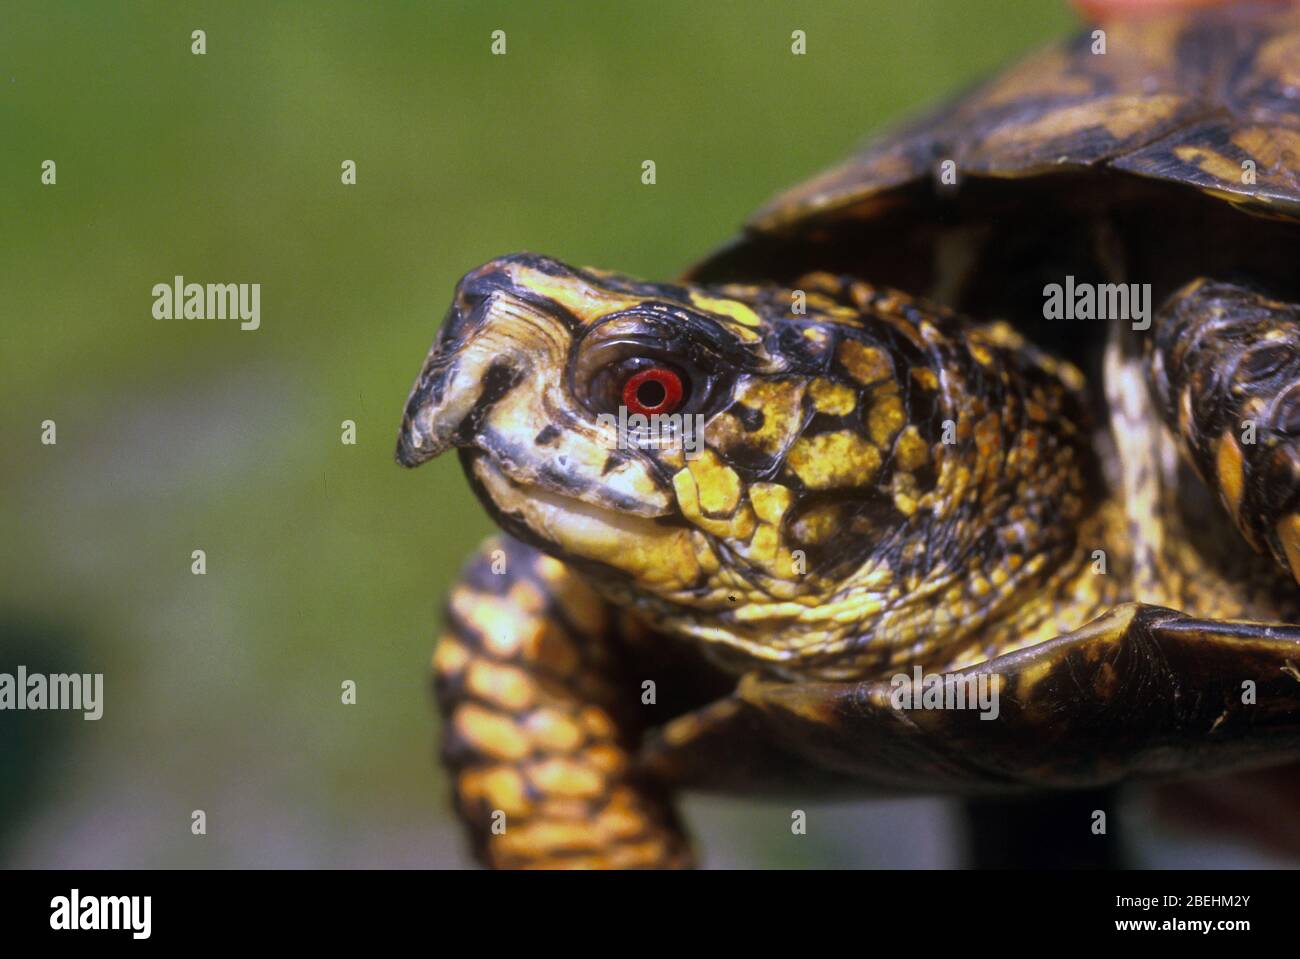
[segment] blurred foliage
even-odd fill
[[[521,249],[666,279],[719,242],[763,199],[839,158],[868,133],[1069,29],[1070,14],[1047,0],[529,2],[296,3],[74,2],[7,2],[0,37],[0,312],[0,474],[3,478],[5,576],[0,577],[0,614],[52,623],[78,643],[47,658],[107,676],[104,719],[59,723],[59,738],[22,740],[60,753],[55,776],[6,845],[12,862],[31,865],[454,864],[463,859],[435,764],[426,670],[443,589],[488,524],[450,458],[407,474],[391,458],[404,399],[459,275],[490,256]],[[192,281],[262,283],[262,329],[243,333],[233,321],[153,321],[151,287],[178,274]],[[729,863],[874,862],[871,841],[776,847],[736,824],[789,820],[739,802],[725,807]],[[190,837],[190,810],[208,812],[209,836]],[[509,55],[489,56],[491,30],[507,30]],[[359,705],[339,705],[342,680],[357,680]],[[58,445],[39,445],[40,422],[57,421]],[[207,576],[190,575],[192,549],[207,550]],[[807,56],[789,54],[790,32],[807,31]],[[358,445],[340,445],[342,420],[358,422]],[[356,160],[358,184],[340,185],[340,163]],[[44,159],[57,161],[57,186],[39,184]],[[656,160],[658,185],[640,184],[642,160]],[[191,55],[191,30],[206,30],[207,55]],[[10,797],[29,794],[17,775],[0,783]]]

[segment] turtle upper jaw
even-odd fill
[[[486,366],[466,360],[462,355],[446,355],[435,348],[419,377],[409,397],[397,445],[396,458],[401,465],[412,468],[438,456],[453,446],[466,445],[477,415],[486,411],[515,381],[518,373],[505,361]]]
[[[397,446],[397,462],[408,467],[417,466],[455,446],[466,446],[485,415],[538,364],[563,362],[558,350],[529,355],[547,336],[548,318],[537,311],[523,309],[486,283],[481,270],[470,273],[459,282],[451,305],[407,400]]]

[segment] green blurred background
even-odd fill
[[[1050,0],[912,0],[799,3],[749,2],[85,3],[5,3],[0,26],[0,205],[4,575],[0,577],[0,670],[105,672],[106,714],[97,724],[74,714],[0,713],[0,864],[32,866],[422,866],[466,863],[433,754],[436,730],[425,678],[443,590],[472,545],[490,529],[451,458],[408,473],[391,459],[403,402],[460,274],[492,256],[523,249],[666,279],[729,235],[757,203],[842,156],[866,134],[1069,29],[1072,15]],[[817,807],[809,837],[790,836],[788,806],[692,797],[685,811],[711,865],[944,865],[959,854],[952,810],[937,801]],[[154,321],[151,287],[178,274],[197,282],[260,282],[262,329],[243,333],[234,321]],[[508,55],[489,55],[492,30],[507,31]],[[807,31],[808,55],[790,55],[791,30]],[[40,445],[40,423],[56,420],[58,445]],[[207,812],[208,835],[190,835],[193,809]],[[358,705],[339,703],[343,680],[357,681]],[[342,420],[357,421],[358,444],[341,445]],[[193,549],[207,551],[207,575],[190,574]],[[58,185],[40,185],[40,166],[55,159]],[[192,30],[206,30],[207,55],[190,53]],[[357,185],[340,184],[342,161],[357,162]],[[657,162],[657,185],[640,183],[644,159]]]

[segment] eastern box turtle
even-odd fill
[[[397,457],[412,467],[456,446],[472,486],[506,535],[488,541],[453,587],[433,666],[456,805],[481,860],[495,866],[671,866],[693,861],[670,796],[682,787],[810,796],[837,791],[1003,795],[1283,764],[1300,752],[1300,404],[1300,12],[1272,6],[1104,24],[1037,56],[762,208],[737,239],[674,283],[651,283],[526,253],[499,258],[466,274],[406,405]]]

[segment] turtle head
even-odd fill
[[[459,447],[472,480],[499,511],[530,498],[541,504],[558,498],[590,515],[660,526],[681,513],[672,477],[689,461],[706,452],[706,425],[728,402],[737,379],[747,371],[775,371],[785,366],[766,351],[760,314],[737,301],[715,298],[685,287],[643,283],[611,273],[572,268],[543,256],[520,254],[496,259],[470,272],[458,283],[450,310],[409,397],[398,443],[397,460],[413,467],[453,447]],[[552,538],[552,546],[572,558],[574,543]],[[566,523],[551,529],[556,535],[569,529]],[[544,531],[530,522],[534,538]],[[518,495],[500,496],[508,486]]]
[[[970,440],[977,413],[958,371],[980,365],[965,351],[960,359],[944,355],[943,318],[922,312],[903,298],[859,287],[851,303],[834,278],[811,276],[803,289],[740,285],[698,286],[651,284],[530,254],[495,259],[465,276],[407,403],[396,456],[411,467],[456,446],[473,487],[504,530],[580,569],[611,601],[634,609],[660,628],[737,651],[744,660],[784,664],[832,659],[875,630],[884,646],[908,640],[904,630],[883,620],[904,605],[926,609],[925,578],[985,532],[970,514],[982,505],[967,489],[980,448]]]
[[[710,571],[717,573],[724,542],[751,532],[753,517],[739,476],[722,465],[716,448],[726,431],[754,429],[765,414],[754,406],[737,418],[736,391],[750,378],[777,375],[791,364],[768,351],[774,324],[752,304],[702,289],[641,282],[611,273],[569,267],[546,257],[522,254],[498,258],[468,273],[457,286],[452,305],[408,400],[397,449],[398,462],[412,467],[456,446],[472,484],[498,522],[509,532],[570,562],[589,565],[595,581],[610,580],[637,594],[696,598]],[[771,445],[774,467],[785,453],[779,442]]]

